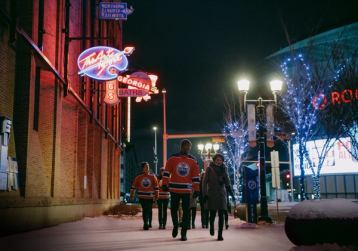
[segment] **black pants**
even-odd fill
[[[187,194],[171,193],[171,213],[173,224],[174,227],[178,227],[178,210],[180,202],[181,199],[182,203],[183,219],[182,222],[182,229],[186,230],[189,226],[189,213],[190,199],[190,195],[189,193]]]
[[[218,211],[219,221],[218,223],[219,227],[218,232],[218,236],[222,236],[223,227],[224,221],[224,212],[227,210],[214,210],[210,210],[210,228],[214,228],[214,224],[216,215],[216,212]]]
[[[205,204],[204,202],[200,202],[201,212],[201,222],[203,227],[208,226],[209,216],[209,210],[205,208]]]
[[[159,199],[157,200],[158,208],[158,213],[159,225],[166,226],[167,218],[167,211],[169,200],[170,199]]]
[[[151,223],[152,208],[153,204],[153,199],[139,199],[139,201],[142,207],[143,211],[143,214],[142,212],[144,226],[149,226]]]
[[[225,225],[228,226],[228,211],[224,211]]]
[[[229,198],[227,198],[227,203],[228,201],[227,206],[227,211],[224,211],[225,223],[226,226],[230,225],[228,223],[228,216],[229,212],[231,215],[231,206],[229,202]]]
[[[192,227],[193,226],[195,225],[196,211],[197,210],[196,207],[192,207],[191,209],[190,207],[189,220],[189,227],[191,222]]]

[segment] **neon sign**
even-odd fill
[[[117,94],[117,85],[116,80],[111,80],[113,81],[107,81],[106,84],[106,91],[105,95],[104,102],[110,105],[113,105],[118,103],[119,101]]]
[[[118,96],[121,97],[142,97],[148,94],[149,93],[145,90],[139,89],[133,89],[122,88],[118,89]]]
[[[315,108],[321,110],[325,108],[329,103],[332,105],[337,105],[346,104],[354,102],[358,102],[358,89],[353,90],[351,89],[345,89],[342,91],[333,91],[328,97],[325,95],[321,93],[322,94],[317,95],[312,99],[312,103]]]
[[[149,75],[143,72],[136,72],[132,74],[124,76],[118,76],[117,80],[120,82],[135,88],[145,90],[151,94],[155,94],[159,93],[159,91],[156,86],[156,82],[158,78],[156,75],[151,74]]]
[[[134,47],[127,47],[122,51],[111,47],[103,46],[97,46],[88,49],[82,52],[79,56],[77,62],[79,70],[78,74],[82,76],[87,76],[94,79],[99,80],[110,80],[115,79],[119,74],[112,70],[114,69],[118,72],[122,72],[126,70],[128,65],[128,60],[126,56],[131,54],[134,50]]]

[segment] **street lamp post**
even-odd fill
[[[271,89],[274,96],[274,100],[264,100],[260,97],[256,100],[247,100],[246,98],[249,88],[250,83],[247,79],[243,79],[238,81],[238,90],[244,94],[244,111],[246,107],[246,103],[255,103],[256,105],[258,121],[259,125],[258,130],[259,159],[260,171],[260,202],[261,214],[259,219],[268,222],[272,222],[272,220],[268,214],[268,206],[266,190],[266,179],[265,156],[265,133],[266,129],[265,124],[265,108],[264,103],[272,103],[277,104],[277,93],[281,91],[282,85],[282,81],[278,80],[271,80],[270,85]]]
[[[217,143],[212,144],[212,143],[209,142],[204,145],[205,144],[200,143],[197,145],[199,152],[201,158],[205,166],[205,163],[206,165],[209,160],[210,162],[211,154],[214,153],[215,155],[220,148],[220,145]]]
[[[164,89],[162,90],[163,100],[163,166],[164,168],[167,160],[167,138],[166,121],[166,89]]]
[[[158,169],[158,164],[157,149],[157,127],[155,126],[153,127],[154,133],[154,150],[153,148],[154,154],[154,163],[156,174],[159,174]]]

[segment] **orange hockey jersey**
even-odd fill
[[[147,174],[143,173],[136,176],[131,188],[131,194],[134,194],[135,189],[137,192],[138,198],[143,199],[153,199],[154,197],[158,198],[159,192],[158,183],[157,179],[154,174]]]
[[[170,193],[167,191],[163,191],[162,188],[162,184],[163,180],[160,180],[159,183],[159,198],[157,199],[169,199],[170,197]]]
[[[200,178],[199,177],[199,167],[194,157],[190,155],[182,154],[179,153],[174,155],[169,158],[166,164],[164,173],[163,174],[163,184],[169,187],[169,192],[180,193],[190,193],[194,190],[195,191],[199,191]]]

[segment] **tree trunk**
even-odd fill
[[[314,198],[315,199],[320,199],[321,192],[320,189],[320,176],[318,175],[312,175],[313,186]]]
[[[303,164],[304,158],[303,144],[300,140],[299,142],[299,150],[300,168],[300,172],[301,170],[300,177],[300,191],[301,201],[305,200],[305,190],[304,183],[305,175],[304,166],[304,162]]]

